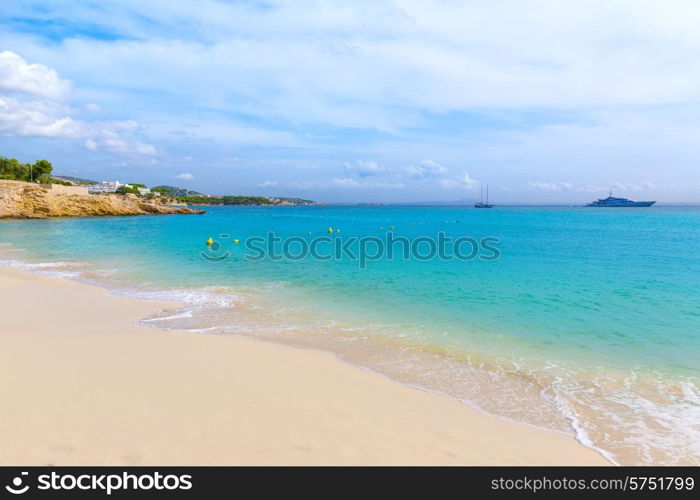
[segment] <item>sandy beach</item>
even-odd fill
[[[240,337],[166,333],[135,324],[136,320],[156,310],[177,305],[110,296],[105,289],[0,267],[0,465],[134,465],[337,464],[608,465],[600,455],[566,436],[487,416],[452,399],[405,386],[344,363],[327,353],[296,349]]]

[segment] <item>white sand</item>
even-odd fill
[[[169,304],[112,297],[103,289],[0,267],[0,464],[168,465],[233,464],[575,464],[604,465],[608,462],[570,437],[486,416],[449,398],[406,387],[341,362],[329,354],[296,349],[233,336],[197,335],[160,332],[134,324],[135,320]]]

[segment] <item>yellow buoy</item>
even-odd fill
[[[210,237],[206,242],[207,245],[209,246],[213,245],[213,239]]]
[[[396,228],[393,226],[394,225],[390,226],[389,227],[390,230],[394,230]]]
[[[329,227],[327,231],[329,234],[332,233],[333,233],[333,228],[331,227]]]
[[[233,242],[234,244],[238,244],[239,243],[239,239],[234,239]]]

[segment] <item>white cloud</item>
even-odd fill
[[[528,186],[531,188],[542,191],[555,192],[560,192],[566,190],[570,190],[574,187],[571,183],[567,182],[552,182],[532,181],[528,181]]]
[[[181,173],[175,176],[176,179],[185,180],[190,180],[194,179],[194,175],[190,173]]]
[[[349,178],[336,178],[331,181],[331,184],[338,187],[355,188],[361,187],[366,184],[355,179]]]
[[[586,197],[585,190],[619,183],[642,186],[642,180],[686,186],[685,199],[698,199],[698,187],[686,179],[694,178],[700,158],[697,138],[700,131],[700,66],[696,63],[700,45],[700,4],[694,0],[580,1],[563,4],[549,0],[469,2],[435,0],[359,1],[351,3],[328,0],[277,0],[268,3],[171,0],[103,2],[98,10],[80,2],[69,5],[28,0],[8,3],[11,14],[0,32],[0,45],[23,54],[8,65],[24,68],[37,61],[43,75],[55,68],[78,84],[76,107],[51,110],[27,107],[13,120],[0,116],[0,133],[8,135],[75,138],[95,141],[97,149],[125,155],[127,150],[165,155],[169,147],[177,157],[187,150],[201,161],[217,161],[231,154],[246,155],[239,172],[247,179],[253,164],[314,164],[318,169],[307,182],[329,188],[332,177],[404,183],[425,199],[435,199],[442,186],[457,188],[461,182],[448,171],[432,176],[416,158],[436,158],[454,170],[467,158],[465,169],[497,190],[502,183],[514,186],[513,195],[532,199]],[[77,34],[50,43],[39,33],[29,34],[11,20],[40,16],[61,22],[74,21],[116,34],[116,40],[97,40]],[[86,102],[104,105],[100,117],[115,113],[136,117],[145,127],[120,131],[108,124],[93,126]],[[21,75],[6,82],[4,101],[44,91]],[[355,163],[339,172],[345,158],[373,158],[378,168]],[[80,124],[116,131],[125,143],[90,130]],[[132,143],[158,143],[158,150]],[[561,177],[578,187],[566,189]],[[41,99],[67,104],[47,95]],[[479,187],[468,180],[461,185]]]
[[[613,184],[612,188],[616,190],[627,191],[640,191],[648,189],[654,189],[656,186],[652,182],[647,181],[640,183],[622,183],[618,182]]]
[[[73,15],[122,34],[131,40],[109,43],[76,37],[58,47],[63,65],[101,85],[119,84],[151,90],[257,115],[284,117],[299,122],[391,130],[425,121],[420,112],[438,113],[490,108],[507,109],[597,106],[614,104],[645,105],[683,102],[700,98],[700,69],[693,62],[700,47],[700,6],[692,0],[617,2],[580,1],[564,7],[546,0],[495,0],[489,3],[403,0],[396,2],[319,2],[277,1],[261,9],[247,3],[201,0],[195,8],[185,0],[172,0],[165,9],[161,2],[123,1],[120,7],[55,9],[47,15],[62,19]]]
[[[344,170],[349,173],[364,177],[379,175],[386,172],[385,168],[379,165],[376,161],[366,160],[358,160],[354,163],[344,162]]]
[[[434,179],[439,179],[449,174],[449,170],[434,160],[423,160],[417,165],[411,165],[402,168],[385,166],[380,164],[376,161],[370,160],[358,160],[353,163],[345,162],[343,168],[345,173],[362,179],[375,176],[381,176],[389,180],[384,182],[358,181],[353,177],[336,178],[333,182],[338,185],[348,186],[362,186],[366,187],[370,186],[374,187],[383,186],[394,188],[401,187],[405,187],[404,180],[409,181],[420,181]]]
[[[376,189],[395,190],[422,185],[437,183],[445,188],[474,189],[478,185],[478,181],[472,178],[466,171],[449,177],[449,170],[434,160],[423,160],[417,165],[411,165],[407,167],[390,167],[381,165],[374,161],[360,160],[352,164],[344,163],[344,171],[355,176],[336,177],[326,181],[295,181],[287,186],[300,189],[326,189],[330,188],[357,189]],[[373,180],[377,176],[383,180]]]
[[[469,187],[470,180],[467,173],[448,180],[444,178],[449,174],[449,170],[434,160],[423,160],[419,163],[405,167],[389,167],[372,160],[358,160],[353,163],[345,162],[343,170],[349,176],[333,179],[329,184],[339,187],[356,188],[372,188],[401,189],[406,187],[406,182],[416,183],[431,180],[438,180],[442,183],[454,186]],[[382,176],[383,181],[368,181],[367,177]],[[467,180],[463,176],[466,174]]]
[[[116,133],[110,130],[103,129],[100,132],[103,137],[101,142],[109,151],[124,154],[132,154],[148,156],[153,156],[157,154],[156,148],[152,145],[136,141],[129,141],[125,140]]]
[[[113,166],[119,168],[126,168],[130,169],[139,168],[148,168],[156,166],[158,162],[155,158],[141,157],[132,156],[130,157],[119,161],[114,163]]]
[[[67,109],[64,105],[51,101],[27,100],[20,100],[10,97],[0,96],[0,134],[4,135],[73,138],[80,138],[84,132],[82,124],[73,120],[70,116],[66,116]]]
[[[437,162],[432,160],[424,160],[418,165],[411,165],[405,168],[405,171],[410,177],[418,179],[433,178],[445,175],[448,171],[448,169],[444,167]]]
[[[612,183],[608,186],[592,184],[574,184],[569,182],[537,181],[528,181],[526,188],[533,189],[545,192],[555,192],[576,191],[584,193],[604,193],[611,189],[615,191],[629,192],[630,191],[642,191],[658,187],[650,181],[646,181],[639,183],[632,183],[616,182]]]
[[[71,108],[66,102],[70,88],[70,82],[59,78],[57,73],[45,66],[37,64],[29,64],[22,58],[12,52],[0,52],[0,135],[26,137],[39,137],[69,139],[83,139],[85,147],[92,152],[101,148],[110,152],[126,155],[154,156],[158,153],[155,146],[124,136],[138,131],[140,125],[132,120],[104,122],[90,122],[73,118]],[[5,95],[9,92],[16,92],[12,95]]]
[[[0,90],[17,92],[55,100],[63,100],[68,96],[71,86],[67,80],[61,79],[55,71],[41,64],[30,64],[17,54],[9,51],[2,51],[0,55]]]
[[[401,182],[378,182],[361,180],[361,181],[351,178],[335,178],[330,181],[329,185],[342,188],[358,189],[403,189],[406,185]]]
[[[279,183],[276,181],[267,180],[263,182],[258,184],[259,187],[274,187],[278,186]]]
[[[406,187],[404,183],[400,182],[378,182],[345,177],[334,178],[329,181],[293,181],[286,186],[297,189],[312,190],[326,190],[330,188],[335,188],[359,190],[372,189],[386,189],[393,190],[402,189]]]
[[[303,181],[294,181],[289,183],[288,187],[295,189],[308,190],[319,189],[327,187],[327,184],[319,181]]]
[[[441,185],[445,188],[460,188],[468,190],[474,190],[479,185],[479,181],[473,179],[467,172],[463,172],[454,178],[441,179],[440,181]]]

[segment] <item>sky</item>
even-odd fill
[[[604,196],[611,187],[618,196],[666,202],[700,202],[700,3],[695,0],[502,0],[286,1],[161,0],[69,1],[1,0],[0,5],[0,155],[30,161],[47,157],[58,173],[92,179],[180,186],[206,193],[292,196],[330,202],[462,202],[478,200],[481,183],[488,183],[493,203],[578,203]]]

